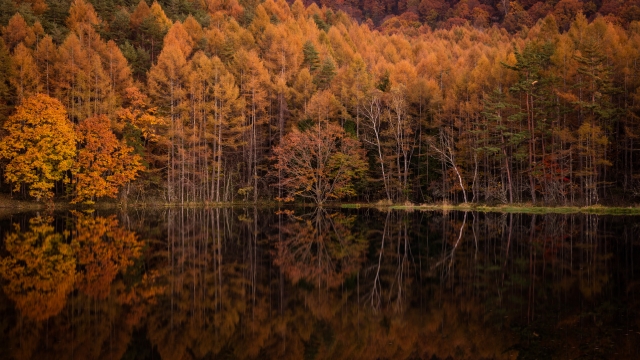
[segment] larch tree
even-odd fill
[[[17,93],[17,101],[20,102],[26,98],[40,92],[41,88],[40,77],[36,63],[32,55],[30,50],[20,43],[15,48],[12,58],[12,62],[13,68],[12,73],[15,75],[11,78],[11,82]]]
[[[149,6],[145,0],[140,0],[140,1],[131,14],[130,19],[130,24],[134,29],[139,27],[143,22],[151,13]]]
[[[2,124],[10,112],[12,100],[14,92],[12,88],[12,73],[11,56],[5,45],[4,40],[0,38],[0,124]]]
[[[116,94],[114,90],[113,83],[116,79],[126,86],[127,81],[121,77],[112,77],[116,68],[115,64],[105,61],[109,66],[103,66],[103,60],[99,52],[85,45],[77,35],[72,32],[58,49],[57,61],[54,66],[55,82],[54,95],[62,101],[66,106],[72,119],[76,121],[100,114],[114,113],[116,106]],[[102,53],[106,53],[106,49],[100,49]],[[106,46],[103,44],[98,47]]]
[[[189,70],[185,53],[187,46],[180,43],[186,39],[179,39],[172,37],[176,41],[169,41],[163,49],[158,58],[158,62],[150,69],[148,77],[148,88],[150,96],[158,107],[159,114],[166,116],[169,127],[169,145],[167,162],[167,200],[172,201],[183,199],[181,190],[179,186],[181,170],[178,158],[183,155],[181,143],[183,130],[184,113],[187,102],[186,86]]]
[[[53,72],[53,67],[57,60],[58,53],[57,49],[50,35],[46,35],[43,39],[39,41],[34,53],[34,57],[38,66],[40,74],[40,82],[43,88],[43,92],[51,97]]]
[[[194,109],[202,114],[198,116],[202,122],[202,141],[207,148],[204,161],[205,166],[202,170],[210,188],[204,192],[209,194],[207,200],[218,202],[222,199],[229,200],[230,196],[228,187],[234,174],[233,156],[237,154],[238,150],[243,144],[242,134],[246,131],[242,114],[245,106],[244,99],[240,97],[239,90],[234,78],[219,58],[215,56],[210,59],[201,53],[197,53],[192,63],[193,69],[190,80],[192,87],[197,89]],[[209,152],[212,156],[209,160]]]
[[[245,149],[244,153],[246,166],[245,171],[244,183],[245,187],[243,191],[252,190],[254,201],[257,201],[258,193],[258,167],[260,160],[265,159],[262,156],[261,143],[264,139],[261,135],[265,126],[268,122],[267,105],[268,107],[268,91],[272,85],[267,70],[259,56],[255,51],[249,51],[241,50],[236,54],[233,68],[239,81],[239,87],[245,103],[244,118],[246,122],[246,130],[244,136]]]
[[[20,13],[16,13],[9,21],[6,27],[2,29],[3,38],[7,47],[11,50],[20,43],[23,42],[30,47],[35,41],[35,33],[27,23],[24,18]]]
[[[100,24],[101,21],[94,9],[92,4],[83,0],[73,0],[69,9],[69,17],[66,19],[66,23],[69,29],[79,34],[95,33],[94,27]]]

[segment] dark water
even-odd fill
[[[22,214],[0,218],[0,358],[9,359],[640,359],[639,217],[580,215],[539,215],[417,212],[365,210],[281,211],[270,209],[239,208],[235,209],[179,209],[117,213],[84,213]]]

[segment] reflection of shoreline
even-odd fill
[[[533,215],[481,213],[435,213],[328,209],[310,215],[276,214],[252,208],[218,209],[170,209],[123,213],[121,222],[147,239],[126,271],[101,273],[76,264],[90,278],[107,286],[70,293],[64,310],[48,321],[47,329],[27,321],[12,329],[13,343],[29,326],[30,338],[19,341],[35,344],[32,356],[56,353],[63,359],[66,350],[87,354],[107,354],[110,342],[117,340],[120,348],[108,354],[123,354],[140,328],[150,347],[166,360],[189,354],[194,358],[233,356],[237,358],[369,358],[448,357],[458,359],[513,358],[547,348],[554,357],[567,355],[565,344],[582,345],[581,336],[600,347],[614,340],[609,329],[638,329],[638,317],[630,266],[634,258],[635,227],[631,218],[572,215]],[[90,257],[77,256],[79,263],[100,264],[91,257],[108,252],[104,247],[118,242],[86,240],[73,251],[92,250]],[[71,231],[67,242],[94,239],[110,226],[109,218],[87,219],[93,229],[82,236]],[[56,332],[66,345],[43,345]],[[620,351],[640,351],[633,341]],[[371,302],[371,288],[377,292],[375,304]],[[83,338],[81,332],[92,335],[94,342]],[[111,264],[120,264],[117,255]]]
[[[371,203],[347,203],[343,204],[336,204],[333,208],[352,209],[377,209],[382,211],[393,210],[403,210],[410,211],[415,210],[443,212],[451,211],[489,213],[495,213],[502,214],[506,213],[521,214],[538,214],[542,215],[559,214],[584,214],[607,215],[618,215],[622,216],[635,215],[640,215],[640,207],[629,204],[629,206],[610,206],[596,205],[580,207],[582,206],[534,206],[528,203],[520,203],[493,205],[479,203],[457,204],[443,204],[439,203],[425,204],[393,204]]]

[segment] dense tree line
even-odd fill
[[[640,2],[636,0],[492,0],[348,0],[344,1],[330,0],[312,1],[334,9],[340,9],[360,21],[371,20],[371,23],[378,24],[383,28],[393,28],[402,23],[415,27],[425,24],[433,28],[447,28],[467,24],[482,28],[490,27],[495,24],[513,32],[534,26],[537,21],[551,14],[555,16],[560,27],[566,31],[580,10],[589,18],[604,16],[610,21],[619,24],[626,24],[640,19]]]
[[[54,196],[80,202],[118,195],[134,200],[157,199],[179,203],[274,199],[290,200],[303,195],[318,202],[347,197],[359,201],[519,202],[588,204],[625,199],[630,202],[640,191],[638,168],[640,26],[637,22],[621,23],[612,18],[579,12],[569,20],[551,14],[512,35],[503,28],[465,24],[434,30],[426,26],[415,28],[399,22],[398,27],[376,30],[366,23],[359,24],[343,12],[285,0],[257,2],[218,1],[153,3],[121,1],[111,7],[75,0],[63,11],[63,3],[7,2],[16,12],[4,20],[0,45],[0,119],[4,138],[0,149],[5,189],[46,200]],[[51,130],[66,132],[66,152],[46,144],[62,138]],[[52,125],[43,111],[53,111],[58,125]]]

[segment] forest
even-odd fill
[[[179,204],[278,201],[301,201],[322,204],[333,201],[400,203],[524,203],[557,205],[632,204],[640,198],[640,138],[640,1],[481,1],[345,1],[308,3],[279,0],[167,0],[152,2],[123,0],[87,1],[0,0],[0,190],[9,197],[49,202],[92,203],[112,198],[124,202],[162,202]]]

